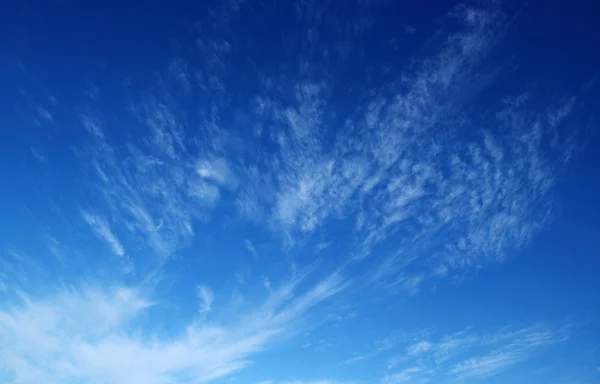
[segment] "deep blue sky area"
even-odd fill
[[[135,1],[119,2],[7,1],[0,8],[0,383],[130,383],[379,384],[429,383],[600,384],[600,284],[597,240],[600,236],[599,120],[600,94],[600,4],[593,1],[429,1],[420,3],[383,0],[316,1],[226,0],[193,2]]]

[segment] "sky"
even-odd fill
[[[273,0],[82,2],[77,1],[3,1],[0,14],[0,383],[133,384],[243,383],[254,384],[452,384],[457,383],[600,384],[600,288],[599,270],[600,202],[598,111],[600,96],[600,8],[594,1],[454,1],[330,0],[277,1]]]

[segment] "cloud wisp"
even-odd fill
[[[86,211],[82,212],[82,216],[84,220],[90,227],[94,234],[107,243],[114,254],[118,256],[124,256],[125,252],[123,247],[117,238],[113,233],[110,228],[110,227],[105,218],[97,215],[94,215]]]
[[[433,380],[444,382],[450,382],[458,380],[482,380],[500,374],[515,365],[525,362],[539,352],[551,346],[567,340],[569,336],[568,327],[559,327],[553,328],[541,325],[536,325],[522,328],[511,327],[485,333],[468,329],[447,335],[437,336],[430,331],[421,333],[415,337],[428,339],[415,342],[406,346],[398,345],[393,349],[404,348],[404,352],[390,357],[388,363],[388,373],[384,378],[384,382],[393,383],[429,382]]]

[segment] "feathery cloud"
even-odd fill
[[[297,321],[306,315],[309,309],[343,289],[340,277],[332,276],[304,292],[295,296],[296,280],[282,286],[249,312],[241,314],[237,321],[220,325],[203,323],[196,319],[190,319],[188,324],[170,335],[160,330],[160,319],[153,317],[153,309],[164,304],[144,294],[134,287],[86,285],[49,292],[44,296],[32,297],[22,294],[20,302],[2,306],[0,310],[0,342],[12,348],[0,349],[3,371],[13,373],[15,382],[58,382],[81,380],[91,383],[127,383],[206,382],[239,370],[251,363],[250,356],[259,352],[270,342],[293,331]],[[203,297],[202,310],[210,310],[213,296],[208,289],[200,287],[199,294]],[[143,325],[148,319],[159,322],[149,328]]]
[[[200,284],[197,288],[197,293],[199,297],[200,301],[200,312],[207,313],[211,311],[214,300],[215,299],[213,291],[208,287]]]
[[[528,243],[552,218],[554,186],[576,147],[575,129],[564,130],[580,101],[576,95],[557,100],[520,89],[490,97],[483,107],[472,102],[501,72],[492,53],[511,23],[498,7],[455,7],[419,54],[398,66],[371,64],[370,47],[353,45],[378,27],[368,11],[389,2],[362,1],[360,16],[329,11],[333,3],[300,0],[289,13],[295,22],[277,21],[288,33],[264,35],[277,68],[239,60],[258,54],[255,36],[246,36],[244,16],[253,15],[252,25],[271,25],[272,12],[242,12],[243,2],[229,1],[213,8],[193,28],[198,38],[189,56],[183,48],[164,70],[153,74],[156,81],[138,90],[129,84],[126,104],[101,104],[112,91],[87,82],[83,104],[72,119],[84,134],[72,142],[85,191],[74,205],[95,207],[69,218],[68,198],[52,207],[68,234],[82,220],[134,272],[123,278],[110,264],[80,250],[77,240],[43,235],[44,251],[61,261],[47,270],[29,254],[9,247],[0,261],[0,293],[11,299],[0,305],[0,346],[0,372],[19,382],[154,383],[203,383],[239,372],[276,341],[291,339],[314,314],[318,304],[339,298],[352,282],[370,299],[376,294],[416,295],[435,279],[452,278],[501,260]],[[443,336],[431,330],[407,337],[396,334],[379,342],[373,349],[346,360],[346,366],[381,359],[388,365],[382,383],[422,383],[441,377],[451,380],[485,379],[501,373],[567,338],[569,332],[538,326],[526,328],[507,328],[488,333],[470,329]],[[62,122],[56,99],[49,98],[52,110],[30,100],[31,117],[40,125]],[[206,286],[187,278],[200,258],[199,273],[223,272]],[[269,384],[337,384],[335,380],[264,381]],[[400,35],[416,40],[414,28],[399,22]],[[32,149],[30,153],[49,169],[54,166],[41,153]],[[38,278],[56,272],[56,277],[36,285]],[[282,279],[281,270],[292,270],[291,279]],[[394,37],[389,49],[397,50],[399,37]],[[195,305],[172,298],[191,297]]]
[[[513,365],[522,363],[541,350],[566,340],[568,336],[568,327],[550,328],[540,325],[535,325],[530,327],[522,328],[509,327],[488,333],[476,332],[472,330],[466,330],[420,342],[405,347],[405,352],[392,358],[388,367],[393,372],[385,376],[389,382],[425,382],[444,375],[460,380],[467,379],[484,379],[501,373]],[[396,372],[398,366],[408,367]]]
[[[112,232],[108,223],[105,218],[101,217],[102,216],[92,214],[86,211],[82,211],[82,216],[84,220],[90,227],[96,236],[105,241],[109,246],[111,250],[115,255],[120,256],[124,256],[125,252],[123,247],[117,238]]]

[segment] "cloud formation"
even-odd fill
[[[408,345],[403,353],[392,355],[388,362],[388,371],[383,380],[384,382],[395,383],[429,382],[435,380],[445,382],[445,380],[484,380],[492,376],[498,375],[514,365],[525,362],[540,351],[553,345],[566,341],[569,336],[569,326],[563,327],[548,327],[541,324],[523,328],[509,327],[490,332],[479,332],[469,329],[446,335],[440,336],[429,330],[418,333],[412,337],[427,337],[428,339]],[[402,346],[401,342],[391,348],[392,352]]]
[[[208,287],[201,285],[197,287],[197,291],[200,301],[200,311],[207,313],[211,311],[212,305],[215,298],[212,290]]]
[[[111,250],[115,255],[120,256],[124,256],[125,252],[123,247],[111,230],[107,222],[102,216],[94,215],[86,211],[82,211],[82,216],[84,220],[90,227],[96,236],[97,236],[108,244]]]
[[[556,99],[525,89],[503,91],[482,103],[479,96],[507,70],[494,59],[511,21],[496,5],[479,8],[458,6],[442,19],[419,53],[409,51],[402,61],[396,52],[400,38],[413,39],[425,31],[399,22],[403,37],[393,36],[388,48],[373,15],[386,11],[387,2],[360,2],[359,13],[330,12],[335,2],[300,1],[282,14],[294,21],[276,20],[286,30],[257,39],[247,32],[272,23],[275,12],[247,12],[250,3],[230,1],[213,8],[193,27],[194,45],[184,49],[173,43],[176,56],[142,86],[127,78],[125,102],[102,103],[103,96],[119,93],[95,81],[81,84],[86,99],[66,113],[77,134],[66,131],[79,173],[70,183],[83,185],[71,202],[58,193],[53,213],[65,227],[62,238],[44,234],[41,247],[30,254],[7,247],[0,262],[0,296],[10,298],[0,305],[0,378],[21,383],[202,383],[238,374],[273,345],[328,324],[329,319],[351,320],[380,298],[413,298],[442,279],[460,279],[470,272],[505,259],[531,241],[552,220],[554,188],[576,148],[576,130],[569,125],[580,100],[577,95]],[[488,379],[567,339],[566,330],[537,325],[523,328],[511,326],[486,332],[469,328],[446,336],[427,330],[408,338],[388,338],[371,350],[345,360],[345,368],[378,359],[386,363],[376,381],[389,384]],[[79,237],[67,238],[84,224],[113,254],[127,261],[125,270],[98,258],[94,247],[83,247]],[[55,98],[51,108],[32,101],[35,124],[62,125]],[[360,296],[353,316],[322,316],[317,307],[331,303],[346,304]],[[339,380],[270,380],[261,384],[342,384]],[[370,45],[351,42],[382,41],[384,61],[374,64]],[[29,153],[50,169],[55,161],[32,146]],[[61,260],[50,269],[41,260],[48,254]],[[48,280],[32,279],[34,271]],[[266,56],[260,44],[270,47]]]
[[[298,280],[294,279],[278,289],[249,312],[238,314],[237,319],[223,324],[207,323],[193,317],[173,335],[160,331],[161,318],[156,318],[156,310],[167,304],[155,302],[136,288],[121,286],[89,285],[65,288],[57,292],[49,292],[45,298],[32,298],[23,294],[19,303],[0,312],[0,341],[12,347],[0,349],[2,368],[14,373],[14,382],[67,382],[75,380],[91,383],[166,383],[193,382],[202,383],[237,371],[251,363],[251,356],[259,352],[278,337],[283,337],[293,332],[297,323],[311,308],[327,298],[338,293],[343,287],[343,282],[337,276],[332,276],[296,296]],[[198,290],[202,297],[200,311],[209,312],[212,302],[212,293],[204,287]],[[151,327],[142,326],[150,321]]]

